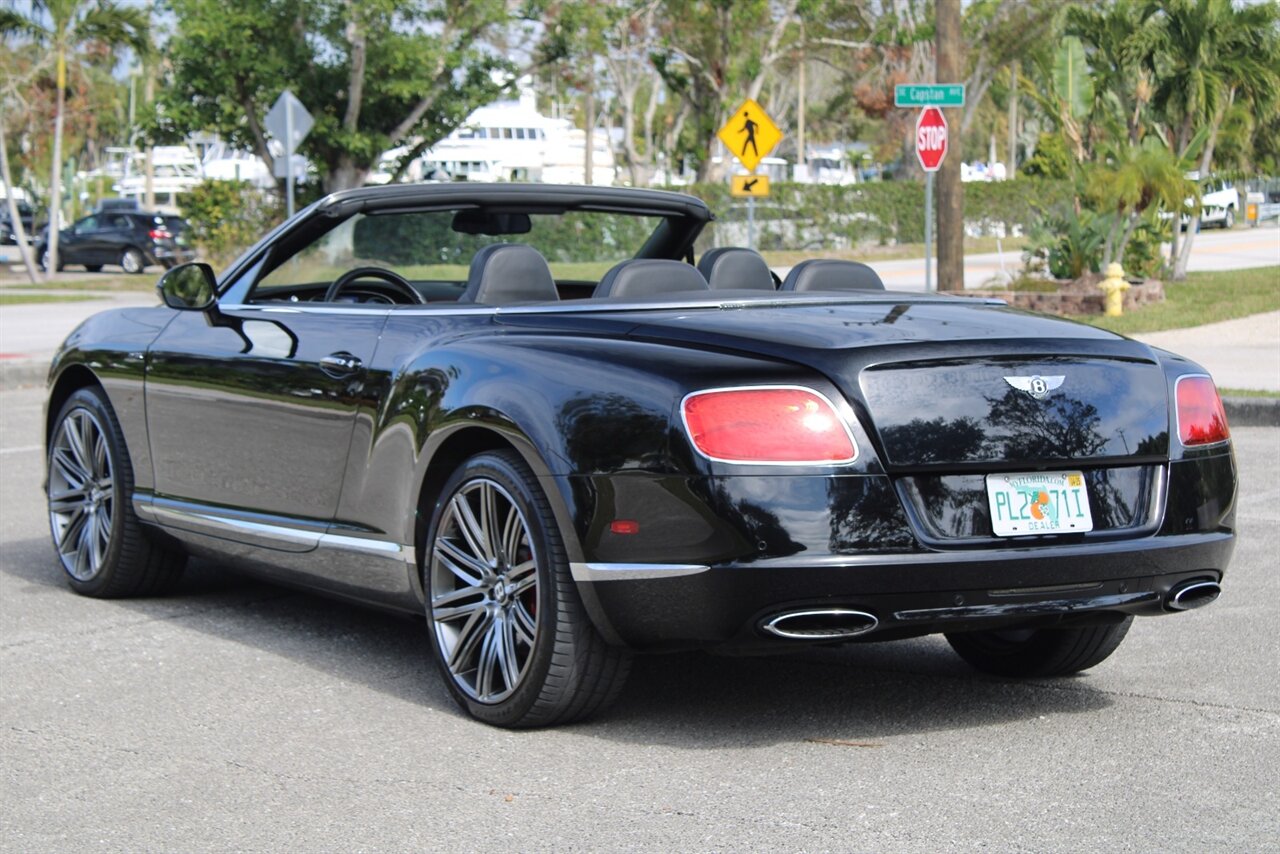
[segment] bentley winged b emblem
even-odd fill
[[[1065,382],[1065,376],[1022,376],[1007,376],[1003,378],[1011,387],[1025,392],[1035,399],[1040,400],[1046,398],[1048,393],[1060,387]]]

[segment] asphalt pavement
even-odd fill
[[[762,659],[683,654],[642,659],[615,709],[596,721],[552,730],[508,733],[476,723],[458,713],[428,659],[424,624],[260,583],[197,561],[179,591],[164,598],[114,601],[83,599],[68,590],[50,545],[41,491],[40,389],[0,392],[0,852],[179,851],[1083,851],[1280,852],[1280,627],[1275,603],[1280,600],[1280,430],[1244,427],[1234,433],[1240,468],[1239,545],[1220,600],[1204,610],[1138,621],[1117,653],[1086,675],[1018,683],[972,673],[939,638],[825,649]]]

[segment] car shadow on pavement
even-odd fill
[[[1052,715],[1095,712],[1111,705],[1110,695],[1089,686],[1087,677],[1021,682],[981,676],[964,665],[940,637],[895,642],[803,649],[790,654],[762,657],[724,657],[695,652],[637,657],[628,685],[610,711],[568,729],[588,737],[700,750],[806,741],[830,746],[875,749],[884,738],[934,731],[998,726]],[[261,650],[326,674],[424,707],[424,713],[460,716],[430,658],[424,622],[250,579],[203,561],[193,561],[176,590],[166,597],[105,602],[79,599],[68,589],[44,539],[9,544],[3,572],[32,585],[31,592],[66,594],[68,609],[78,602],[125,610]]]

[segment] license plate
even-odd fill
[[[986,480],[993,531],[996,536],[1009,537],[1065,533],[1080,533],[1092,530],[1092,520],[1083,474],[1078,471],[1056,472],[1012,473],[987,475]]]

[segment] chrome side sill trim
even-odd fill
[[[575,581],[586,582],[629,580],[649,580],[693,575],[708,571],[710,567],[706,565],[674,564],[583,563],[573,561],[570,565],[572,575]]]
[[[185,509],[149,504],[146,515],[157,522],[195,524],[203,533],[235,539],[235,535],[250,535],[269,541],[307,546],[313,549],[362,553],[385,559],[393,558],[401,560],[411,566],[416,565],[416,551],[414,547],[386,541],[313,531],[240,519]]]

